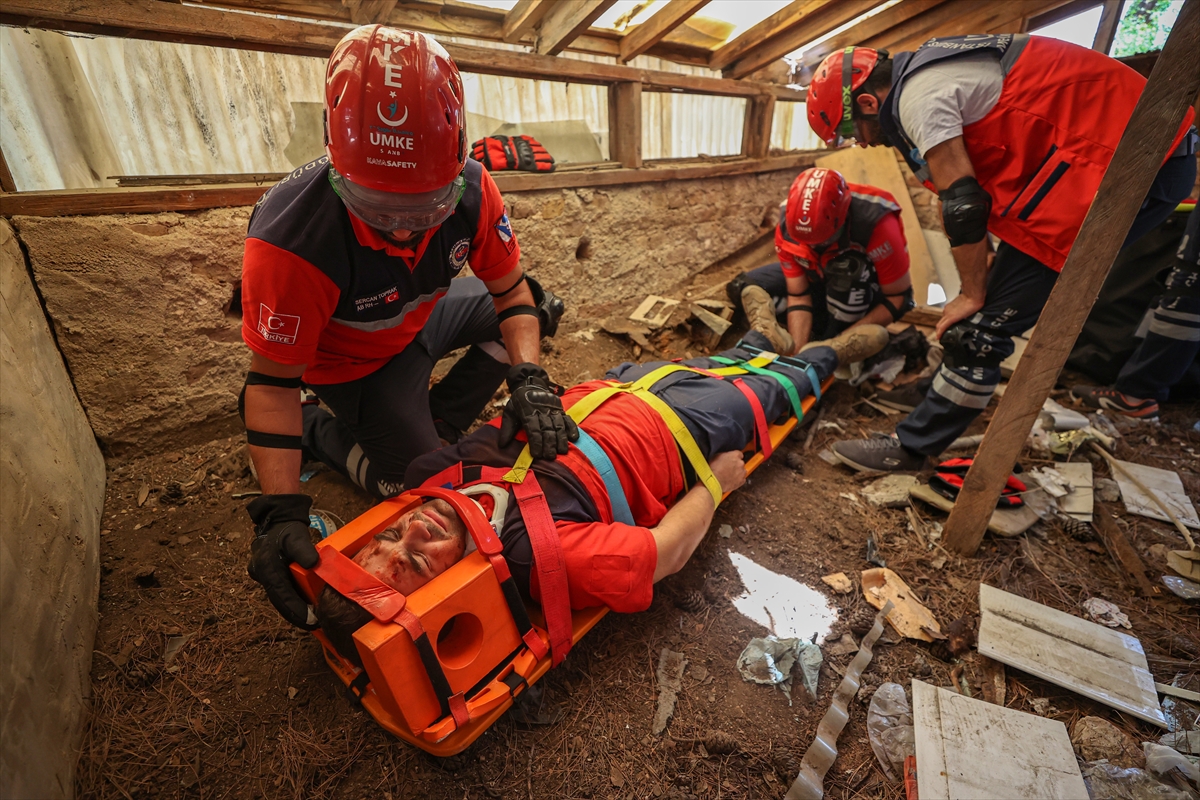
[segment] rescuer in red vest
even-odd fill
[[[1004,34],[932,38],[917,50],[890,57],[886,51],[855,47],[830,55],[820,64],[808,92],[807,115],[813,130],[828,142],[853,137],[862,145],[894,145],[919,177],[940,194],[943,223],[953,249],[963,291],[946,305],[937,330],[946,357],[923,401],[897,427],[896,437],[836,443],[832,451],[845,463],[858,470],[916,470],[945,449],[985,408],[1000,378],[999,364],[1014,351],[1011,337],[1035,324],[1088,210],[1146,81],[1137,72],[1101,53],[1050,38]],[[1188,109],[1125,242],[1126,246],[1163,221],[1189,192],[1196,176],[1194,113]],[[1001,240],[989,268],[987,233]]]
[[[500,438],[507,442],[524,430],[535,458],[550,459],[565,453],[578,434],[539,360],[540,336],[553,334],[564,305],[521,271],[519,249],[497,188],[484,167],[467,157],[463,84],[456,66],[438,42],[421,33],[374,25],[351,30],[336,47],[328,62],[324,116],[326,155],[298,168],[265,193],[253,212],[246,241],[242,283],[243,337],[253,356],[240,404],[262,494],[247,507],[256,527],[249,572],[283,616],[298,627],[315,627],[308,608],[289,578],[289,562],[312,568],[318,557],[309,535],[310,497],[301,493],[300,472],[304,455],[323,461],[377,497],[398,494],[410,460],[458,437],[477,417],[506,376],[511,398],[504,411]],[[430,375],[436,361],[457,348],[470,349],[432,390]],[[458,275],[469,263],[473,277]]]
[[[865,324],[888,325],[902,316],[914,306],[906,241],[898,204],[890,193],[875,187],[848,183],[838,171],[815,167],[801,172],[790,188],[775,235],[775,248],[780,261],[736,276],[726,287],[731,301],[742,304],[752,328],[764,334],[780,354],[789,355],[808,344],[814,335],[826,340],[851,327]]]

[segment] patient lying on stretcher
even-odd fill
[[[714,495],[734,490],[744,483],[743,451],[760,437],[767,423],[787,417],[842,362],[864,359],[863,347],[879,349],[887,333],[854,331],[859,334],[808,349],[795,359],[759,360],[754,371],[724,378],[682,370],[665,375],[649,388],[687,428],[679,439],[649,402],[634,394],[618,393],[599,405],[579,426],[611,462],[621,497],[615,498],[593,460],[576,446],[554,461],[536,461],[531,468],[545,495],[562,548],[572,609],[605,606],[617,612],[637,612],[650,606],[654,583],[683,568],[710,526],[715,509]],[[463,523],[445,500],[432,500],[405,514],[352,557],[363,569],[408,596],[459,561],[473,545]],[[500,448],[497,425],[486,425],[455,444],[413,460],[406,474],[406,489],[441,484],[443,472],[461,465],[468,483],[474,467],[510,468],[521,454],[522,440]],[[495,523],[512,576],[527,598],[538,602],[540,595],[532,548],[518,504],[503,482],[495,482],[506,491],[466,491]],[[358,662],[351,634],[371,618],[366,611],[327,586],[320,598],[316,612],[326,636],[346,658]],[[754,347],[740,346],[712,358],[689,359],[682,364],[710,372],[760,355]],[[626,363],[610,370],[605,378],[630,384],[670,363]],[[611,384],[594,380],[567,390],[562,402],[568,410],[595,391]]]

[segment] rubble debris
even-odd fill
[[[802,681],[815,699],[816,693],[816,677],[822,662],[822,655],[818,646],[796,638],[779,639],[771,634],[764,638],[753,638],[739,656],[737,667],[744,680],[761,684],[778,686],[791,700],[792,670],[798,661],[802,667]]]
[[[648,295],[628,317],[632,321],[644,324],[652,330],[660,328],[668,321],[675,306],[679,305],[680,301],[655,295]]]
[[[1075,721],[1070,730],[1070,737],[1076,753],[1083,761],[1094,761],[1105,759],[1116,766],[1123,768],[1144,768],[1145,758],[1139,744],[1130,736],[1108,721],[1096,716],[1085,716]]]
[[[1166,557],[1168,566],[1179,575],[1193,582],[1200,581],[1200,550],[1175,550],[1168,553]]]
[[[1161,694],[1177,697],[1194,702],[1200,703],[1200,692],[1195,692],[1175,686],[1155,682],[1155,689]]]
[[[1085,798],[1089,797],[1064,724],[960,695],[913,679],[913,711],[919,797],[926,799],[984,797],[1023,798]]]
[[[1101,448],[1095,447],[1096,451],[1106,458],[1112,467],[1128,512],[1154,519],[1171,522],[1178,528],[1191,549],[1197,547],[1187,528],[1200,528],[1200,519],[1191,501],[1188,497],[1178,474],[1172,471],[1131,463],[1114,458]]]
[[[980,624],[978,650],[984,655],[1152,723],[1165,727],[1167,723],[1152,688],[1153,682],[1140,641],[1134,637],[981,583],[980,588]]]
[[[1146,761],[1146,770],[1150,773],[1157,776],[1167,776],[1172,772],[1177,771],[1198,788],[1200,788],[1200,766],[1194,764],[1180,753],[1172,748],[1151,742],[1143,742],[1143,750]]]
[[[1109,553],[1126,577],[1129,584],[1137,588],[1142,596],[1152,596],[1157,592],[1147,578],[1145,572],[1145,566],[1137,552],[1130,543],[1128,538],[1118,525],[1107,507],[1101,506],[1094,515],[1093,523],[1097,532]]]
[[[910,475],[894,474],[879,479],[863,487],[860,492],[871,505],[880,508],[903,508],[909,504],[909,490],[918,483],[916,477]]]
[[[699,301],[690,306],[691,315],[699,322],[692,329],[693,337],[701,344],[709,350],[715,350],[719,345],[722,337],[732,324],[733,311],[731,307],[719,305],[719,301]],[[717,303],[720,310],[715,312],[703,306],[712,303]]]
[[[1134,768],[1122,769],[1106,761],[1084,764],[1081,773],[1091,797],[1115,800],[1194,800],[1194,796],[1186,791],[1171,787],[1164,784],[1144,770]]]
[[[981,687],[984,700],[1001,706],[1005,705],[1007,690],[1006,670],[1004,664],[989,658],[981,656],[983,676]]]
[[[1086,428],[1090,423],[1089,419],[1082,413],[1064,407],[1052,399],[1047,398],[1044,403],[1042,409],[1039,413],[1039,418],[1043,423],[1043,427],[1048,430],[1059,431],[1071,431]]]
[[[1094,480],[1094,498],[1099,501],[1113,503],[1118,502],[1121,498],[1119,484],[1114,480],[1108,478],[1096,477]]]
[[[848,703],[859,690],[861,674],[873,658],[872,648],[884,629],[883,619],[894,609],[889,601],[876,616],[873,625],[864,638],[859,651],[847,667],[843,679],[834,693],[831,705],[819,723],[815,740],[806,751],[801,763],[799,773],[785,795],[785,800],[820,800],[824,797],[823,782],[826,773],[837,757],[836,742],[849,716]]]
[[[149,484],[143,483],[139,489],[137,497],[137,506],[141,507],[145,504],[150,492]]]
[[[682,686],[682,678],[687,661],[682,653],[663,648],[660,655],[657,671],[658,693],[658,701],[652,724],[652,734],[659,735],[665,730],[674,710],[678,694]]]
[[[859,649],[859,645],[855,641],[851,634],[847,633],[842,635],[839,639],[827,644],[825,648],[828,653],[832,656],[840,656],[855,652]]]
[[[837,592],[841,594],[846,594],[853,591],[853,584],[849,577],[843,572],[839,572],[824,576],[820,579]]]
[[[169,638],[166,644],[163,657],[164,665],[170,666],[176,659],[179,653],[190,637],[190,635],[174,635]]]
[[[1082,604],[1083,611],[1094,621],[1111,628],[1120,627],[1131,630],[1132,626],[1127,615],[1123,613],[1117,605],[1101,598],[1091,597]]]
[[[970,616],[965,616],[952,621],[943,632],[944,640],[939,643],[938,648],[944,647],[947,654],[952,658],[961,658],[965,655],[976,645],[976,628],[975,619]]]
[[[874,537],[873,533],[868,533],[866,540],[866,551],[865,560],[870,563],[882,568],[886,568],[886,560],[882,558],[879,554],[878,546]]]
[[[863,571],[861,578],[863,595],[869,604],[880,609],[887,605],[893,605],[893,610],[887,615],[887,621],[902,636],[928,642],[942,637],[940,625],[926,607],[917,600],[914,593],[896,573],[886,568],[877,568]]]
[[[897,781],[902,777],[905,759],[915,754],[915,735],[911,708],[903,686],[899,684],[888,682],[880,685],[873,695],[868,708],[866,724],[870,746],[889,781]]]
[[[1181,598],[1187,600],[1195,600],[1200,599],[1200,584],[1181,577],[1170,575],[1163,575],[1161,578],[1162,582],[1172,593]]]
[[[722,524],[718,529],[718,533],[720,537],[728,539],[732,536],[733,530],[732,526],[728,524]]]

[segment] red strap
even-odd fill
[[[470,721],[469,713],[463,693],[459,693],[449,697],[449,706],[457,727],[459,730]]]
[[[545,657],[548,651],[548,646],[538,633],[535,627],[531,627],[522,638],[526,645],[538,661]]]
[[[448,485],[452,488],[458,488],[463,482],[463,477],[462,462],[457,462],[438,473],[432,476],[423,483],[424,486],[444,487]]]
[[[368,573],[334,547],[328,546],[319,548],[320,561],[313,571],[326,583],[355,603],[359,604],[381,622],[392,622],[405,613],[406,597]]]
[[[558,666],[572,647],[572,625],[568,584],[562,547],[548,504],[532,469],[521,483],[512,484],[532,547],[540,589],[540,601],[548,628],[553,666]]]
[[[765,417],[765,413],[760,400],[750,388],[740,377],[733,381],[733,385],[743,394],[751,406],[754,418],[759,446],[765,458],[769,458],[773,452],[773,445],[770,437],[769,428]]]

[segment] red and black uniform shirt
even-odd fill
[[[909,260],[899,205],[890,193],[871,186],[848,184],[851,193],[851,201],[844,230],[837,240],[819,251],[812,246],[795,241],[788,233],[786,219],[786,200],[781,206],[781,220],[776,230],[775,247],[785,277],[797,277],[804,273],[811,282],[824,283],[824,266],[846,250],[864,252],[875,268],[881,287],[901,279],[909,270]]]
[[[657,547],[650,529],[659,523],[686,487],[677,446],[662,419],[642,400],[619,393],[588,416],[583,426],[608,454],[624,490],[636,525],[612,521],[611,505],[602,479],[579,449],[572,444],[568,454],[553,461],[535,460],[532,467],[545,494],[563,549],[572,609],[602,606],[624,613],[646,610],[653,599],[653,577],[657,564]],[[510,468],[522,450],[524,434],[504,449],[498,446],[498,420],[454,444],[414,459],[405,476],[405,488],[412,488],[460,462],[468,476],[472,465]],[[500,537],[509,566],[521,590],[534,601],[540,597],[530,541],[515,498],[511,495]],[[563,398],[566,409],[607,382],[593,381],[570,389]]]
[[[329,162],[324,155],[287,175],[261,198],[252,214],[245,246],[242,281],[243,339],[252,351],[280,364],[307,364],[303,378],[309,384],[331,384],[357,380],[377,370],[412,342],[455,277],[469,263],[475,275],[486,282],[502,278],[518,266],[519,249],[495,183],[480,164],[468,158],[464,171],[465,191],[454,213],[438,227],[427,231],[414,249],[397,247],[349,212],[328,182]]]

